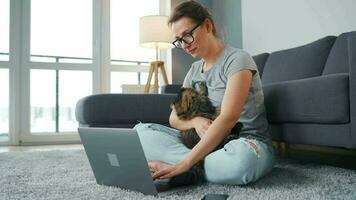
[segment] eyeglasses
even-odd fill
[[[190,44],[194,42],[193,32],[202,24],[200,22],[199,24],[195,26],[192,30],[184,35],[180,38],[179,38],[172,42],[173,45],[177,48],[183,48],[183,41],[186,44]]]

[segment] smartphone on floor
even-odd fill
[[[229,195],[225,194],[207,194],[201,199],[204,200],[225,200],[227,199]]]

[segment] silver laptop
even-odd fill
[[[147,162],[137,132],[133,129],[111,128],[78,128],[79,134],[90,164],[97,182],[98,184],[110,186],[116,186],[122,188],[136,191],[150,195],[158,195],[158,191],[164,191],[169,189],[167,182],[167,180],[156,181],[155,182],[151,176]]]

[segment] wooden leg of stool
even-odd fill
[[[153,75],[154,65],[153,66],[152,62],[149,70],[149,74],[145,88],[145,93],[149,93],[150,92],[150,88],[152,76]]]
[[[158,66],[159,65],[155,64],[154,71],[155,78],[154,85],[154,93],[157,94],[158,94]]]
[[[164,66],[164,64],[163,61],[160,65],[160,67],[163,77],[165,84],[168,84],[168,79]]]

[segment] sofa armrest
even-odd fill
[[[352,148],[356,148],[356,104],[355,106],[356,98],[356,32],[352,32],[348,38],[348,49],[349,67],[350,77],[349,81],[350,81],[349,85],[350,89],[349,88],[350,94],[350,113],[351,131],[350,129],[352,144]]]
[[[176,96],[175,94],[98,94],[96,95],[90,95],[79,100],[76,106],[76,118],[80,125],[81,126],[89,126],[93,127],[97,126],[106,127],[120,127],[131,126],[139,121],[165,124],[169,124],[170,105]]]
[[[164,94],[177,94],[182,86],[181,84],[172,84],[168,85],[165,85],[161,87],[161,93]]]

